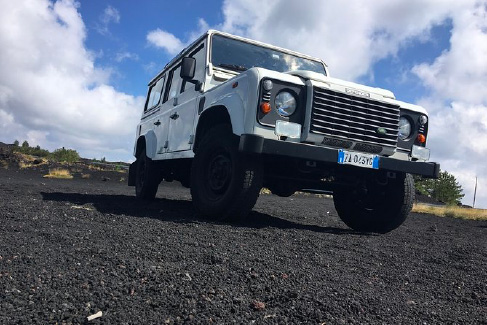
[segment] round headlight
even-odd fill
[[[399,120],[399,131],[398,135],[399,139],[404,140],[408,138],[411,134],[411,129],[412,129],[410,121],[406,118],[405,117],[401,117]]]
[[[291,115],[295,112],[297,105],[297,103],[295,97],[290,93],[286,91],[283,91],[278,94],[275,98],[275,107],[280,115],[284,117],[287,117]]]
[[[263,86],[266,91],[270,91],[273,87],[273,82],[270,80],[268,79],[263,82]]]
[[[427,123],[428,119],[429,118],[425,115],[421,115],[419,119],[419,121],[421,125],[425,125]]]

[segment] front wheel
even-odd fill
[[[406,219],[412,208],[414,197],[414,181],[412,175],[408,174],[397,174],[395,179],[387,178],[383,181],[376,178],[370,179],[365,182],[359,187],[352,190],[343,189],[334,191],[333,196],[335,207],[341,220],[348,226],[354,230],[367,232],[386,233],[398,228]]]
[[[237,219],[247,215],[255,204],[262,186],[263,170],[260,160],[256,157],[248,157],[238,151],[238,137],[234,136],[229,126],[222,125],[209,130],[202,140],[193,160],[191,172],[191,193],[194,206],[205,217],[214,220]]]
[[[159,178],[159,173],[154,162],[146,155],[146,151],[144,148],[140,153],[137,159],[136,164],[136,170],[135,185],[136,197],[142,199],[149,200],[153,200],[156,195],[160,179]]]

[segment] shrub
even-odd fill
[[[44,178],[48,178],[67,179],[72,179],[73,177],[68,169],[64,169],[54,168],[56,169],[51,169],[49,170],[49,174],[43,176]]]
[[[64,162],[73,163],[79,160],[81,158],[80,157],[77,151],[72,149],[67,149],[63,148],[57,149],[50,155],[51,159],[58,162]]]

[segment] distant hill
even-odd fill
[[[7,156],[11,154],[12,150],[13,144],[6,144],[2,142],[0,142],[0,156],[3,156],[5,158]]]

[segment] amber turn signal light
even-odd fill
[[[267,102],[263,102],[262,104],[261,102],[260,108],[262,112],[262,113],[267,114],[271,111],[271,105]]]
[[[422,144],[425,143],[426,139],[426,137],[422,134],[418,134],[417,141],[418,139],[418,142]]]

